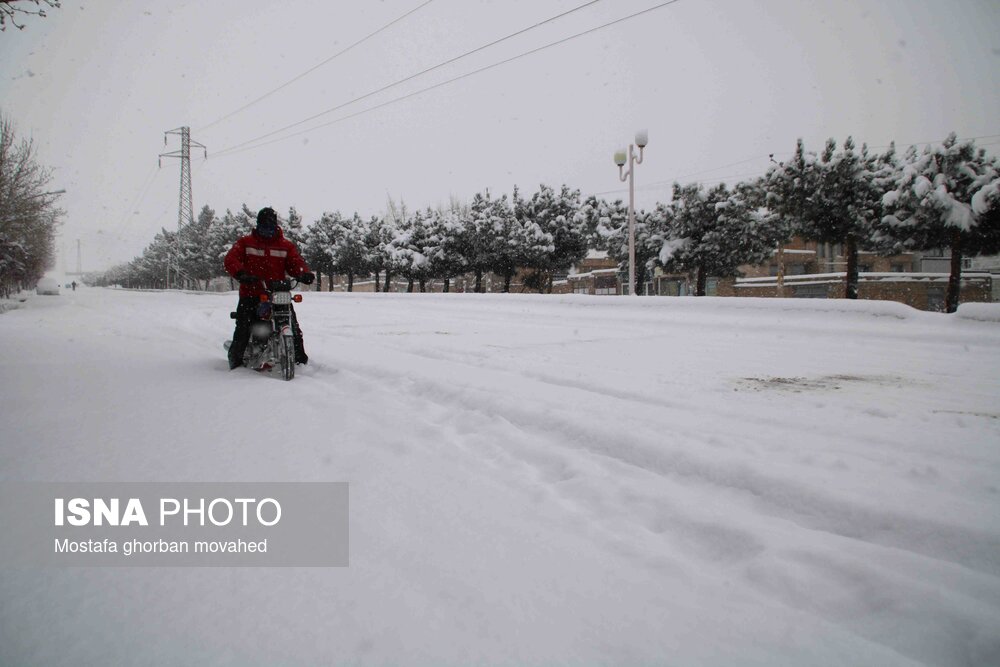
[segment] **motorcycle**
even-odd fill
[[[271,371],[275,366],[279,368],[282,379],[287,381],[293,379],[295,374],[295,348],[294,344],[295,316],[291,304],[302,302],[302,294],[292,294],[291,290],[299,284],[297,280],[264,280],[265,290],[260,296],[260,300],[252,323],[250,339],[244,354],[243,365],[258,371]],[[237,311],[229,313],[232,319],[237,319]],[[228,340],[224,346],[227,351],[232,342]]]

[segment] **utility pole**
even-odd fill
[[[190,150],[192,146],[203,148],[207,160],[207,148],[202,144],[191,141],[189,126],[183,126],[164,133],[164,144],[167,145],[167,135],[179,135],[181,139],[181,148],[174,152],[159,154],[159,166],[162,166],[162,157],[176,157],[181,159],[180,187],[177,237],[175,242],[179,243],[180,233],[185,224],[193,224],[193,210],[190,161]],[[175,279],[179,280],[180,271],[179,262],[179,247],[168,263],[167,274],[167,288],[170,288],[170,268],[173,263],[175,271]]]
[[[81,239],[76,239],[76,260],[75,271],[69,271],[67,266],[65,266],[69,261],[64,254],[64,268],[66,268],[65,275],[70,276],[83,276],[82,267],[82,258]],[[68,255],[67,251],[66,255]]]

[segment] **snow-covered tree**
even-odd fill
[[[484,193],[475,193],[469,206],[455,211],[451,220],[457,225],[449,239],[449,252],[457,257],[466,272],[474,273],[474,291],[478,293],[483,291],[483,275],[490,270],[491,253],[493,244],[492,232],[489,222],[490,195],[488,191]]]
[[[350,219],[340,218],[334,221],[333,251],[334,271],[346,275],[348,279],[347,291],[352,293],[354,280],[356,276],[368,275],[370,264],[367,246],[368,227],[366,222],[356,211]]]
[[[401,199],[398,203],[388,196],[383,222],[385,229],[384,233],[386,240],[384,244],[384,263],[385,279],[383,285],[384,291],[390,291],[393,276],[402,275],[403,270],[410,265],[410,254],[400,249],[406,244],[400,238],[406,235],[404,229],[410,214],[407,204]],[[412,281],[409,281],[408,289],[412,292]]]
[[[425,291],[426,281],[431,277],[429,261],[427,254],[434,246],[426,213],[420,210],[401,218],[397,218],[398,222],[395,235],[388,245],[389,260],[395,268],[394,272],[397,272],[408,279],[407,291],[412,293],[415,282],[419,283],[420,291]]]
[[[845,296],[854,300],[858,294],[858,251],[860,242],[871,237],[881,214],[881,194],[878,177],[879,159],[870,155],[865,146],[857,150],[850,136],[839,151],[833,138],[829,140],[820,156],[805,150],[802,140],[798,141],[795,157],[771,168],[766,178],[768,194],[767,205],[778,214],[791,220],[796,232],[808,239],[822,242],[843,244],[847,261]]]
[[[450,292],[451,279],[467,270],[467,265],[462,253],[465,227],[463,223],[462,207],[454,203],[449,208],[427,211],[433,248],[429,250],[429,270],[433,276],[444,280],[444,292]]]
[[[325,273],[330,279],[328,283],[328,288],[331,292],[333,288],[333,274],[334,268],[332,254],[330,250],[333,244],[333,213],[324,213],[319,220],[310,225],[304,233],[302,243],[299,247],[304,260],[317,275],[315,285],[318,292],[321,288],[321,278]]]
[[[552,237],[543,231],[537,223],[528,219],[519,220],[506,194],[499,198],[490,200],[484,211],[482,226],[489,236],[488,268],[502,278],[502,292],[509,292],[512,278],[520,267],[541,262],[543,257],[553,252]]]
[[[367,243],[368,228],[366,222],[356,212],[350,219],[346,218],[339,212],[323,213],[320,220],[311,227],[305,242],[306,262],[329,275],[338,274],[346,275],[348,279],[347,291],[353,291],[354,278],[360,275],[367,275],[369,271],[369,257]]]
[[[217,218],[208,230],[207,245],[207,254],[211,259],[213,268],[212,275],[217,276],[225,275],[223,263],[226,254],[236,241],[249,232],[249,223],[243,210],[234,213],[227,209],[222,218]],[[230,276],[230,289],[235,289],[235,284]]]
[[[584,202],[578,214],[581,223],[588,232],[591,247],[608,251],[608,256],[618,262],[620,272],[627,273],[629,260],[628,207],[620,200],[609,202],[590,195]],[[662,235],[657,235],[664,218],[654,212],[636,211],[635,219],[636,282],[639,287],[647,282],[649,274],[653,269],[662,245]]]
[[[392,231],[387,220],[380,216],[371,216],[367,226],[367,232],[365,240],[366,250],[369,260],[369,269],[374,275],[374,291],[378,292],[380,288],[380,276],[384,271],[390,279],[387,258],[386,247],[392,238]],[[388,280],[384,291],[388,291]]]
[[[760,263],[770,256],[781,230],[776,224],[773,214],[759,206],[752,185],[740,185],[731,192],[724,183],[705,191],[699,183],[683,186],[675,183],[672,202],[668,206],[658,205],[656,214],[664,221],[657,262],[671,271],[691,271],[696,273],[696,296],[704,296],[707,276],[731,277],[737,275],[739,265]]]
[[[301,245],[304,239],[305,230],[303,224],[303,219],[294,206],[289,208],[289,213],[287,218],[279,217],[279,223],[283,231],[283,235],[298,246]]]
[[[212,254],[210,239],[211,229],[215,221],[215,212],[206,204],[199,213],[198,217],[190,224],[181,229],[178,238],[178,246],[179,266],[184,275],[194,281],[200,287],[199,281],[204,281],[204,286],[207,290],[208,281],[219,274],[219,266]]]
[[[177,234],[162,228],[150,244],[145,248],[141,256],[132,261],[130,268],[130,281],[133,287],[164,288],[176,284],[168,281],[168,271],[172,282],[176,280],[174,269],[176,263],[177,241]]]
[[[929,147],[920,155],[913,147],[907,152],[892,188],[881,198],[887,214],[882,219],[881,234],[895,239],[903,249],[920,250],[948,247],[951,252],[951,268],[946,299],[946,312],[954,312],[959,304],[962,257],[1000,252],[1000,168],[995,158],[987,156],[983,149],[977,149],[972,141],[959,143],[954,133],[939,146]]]
[[[551,291],[552,273],[567,270],[585,256],[587,251],[587,239],[586,230],[576,215],[580,207],[580,192],[563,185],[558,193],[549,186],[542,184],[529,202],[515,200],[514,209],[518,220],[526,227],[531,223],[537,224],[542,232],[552,237],[552,252],[537,258],[527,266],[535,270],[534,274],[526,279],[526,283],[541,292],[547,290]]]

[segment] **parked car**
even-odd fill
[[[60,288],[58,282],[52,278],[41,278],[36,285],[36,293],[39,295],[60,295]]]

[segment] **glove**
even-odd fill
[[[306,285],[310,285],[314,282],[315,278],[315,273],[307,271],[298,276],[298,281]]]
[[[241,271],[234,276],[240,283],[247,284],[252,284],[260,282],[261,279],[258,276]]]

